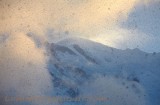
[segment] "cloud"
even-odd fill
[[[159,1],[152,2],[148,0],[144,3],[145,2],[137,2],[140,0],[108,0],[104,1],[100,0],[13,0],[1,0],[0,3],[0,33],[7,32],[11,34],[4,34],[0,35],[0,44],[2,45],[0,51],[0,95],[10,95],[27,96],[36,95],[53,94],[49,92],[51,92],[53,87],[52,86],[47,69],[45,67],[46,59],[43,53],[45,52],[42,47],[46,40],[52,42],[67,35],[84,37],[114,47],[123,49],[128,48],[133,48],[138,47],[147,51],[160,51],[159,47],[160,39],[158,35],[160,29],[159,24]],[[88,90],[96,90],[100,89],[104,95],[108,95],[115,99],[117,99],[119,103],[123,103],[124,99],[123,101],[115,96],[119,93],[123,98],[129,94],[128,101],[129,102],[133,101],[136,104],[142,100],[138,98],[136,94],[127,90],[122,86],[117,86],[117,79],[113,78],[103,77],[105,78],[99,78],[92,84],[85,86]],[[118,93],[114,95],[111,95],[114,91]],[[85,92],[89,95],[93,95],[94,94]],[[153,37],[147,34],[156,35]],[[108,92],[104,89],[108,88]],[[114,100],[110,101],[114,104]],[[41,104],[36,102],[35,102],[37,104]],[[140,96],[144,94],[142,93]],[[136,9],[132,8],[135,7]],[[95,94],[99,95],[98,93]]]
[[[15,33],[16,32],[33,33],[37,35],[31,38],[35,40],[38,46],[40,45],[42,39],[48,40],[50,42],[56,41],[57,39],[64,38],[68,35],[73,36],[77,36],[93,40],[113,47],[120,48],[134,48],[138,46],[143,50],[148,52],[159,51],[158,47],[159,36],[158,38],[160,28],[158,23],[160,23],[159,18],[159,0],[142,0],[144,1],[136,0],[108,0],[104,1],[98,0],[80,0],[82,1],[76,0],[45,0],[47,1],[39,0],[22,0],[24,1],[18,0],[13,1],[11,0],[0,0],[0,23],[2,28],[0,30],[1,33],[7,32],[11,32]],[[144,36],[147,40],[143,42]],[[65,32],[69,33],[66,36]]]
[[[151,36],[159,36],[160,34],[160,18],[159,20],[160,14],[160,1],[156,0],[147,0],[149,1],[145,3],[142,1],[140,1],[137,3],[129,14],[127,21],[122,22],[121,25],[123,27],[127,29],[134,29],[132,30],[136,29],[143,32],[143,33],[147,34]]]
[[[43,41],[42,37],[41,37],[37,35],[32,32],[28,32],[26,35],[34,42],[36,47],[39,48],[41,48],[43,46],[45,39]]]
[[[139,0],[129,0],[131,1],[125,0],[104,1],[98,0],[80,0],[82,1],[76,0],[45,0],[47,1],[39,0],[25,0],[21,1],[19,0],[15,0],[14,2],[11,0],[5,0],[7,1],[2,0],[0,6],[1,15],[0,13],[1,20],[0,18],[0,23],[3,28],[0,29],[0,32],[11,32],[16,33],[20,32],[27,33],[35,33],[34,37],[30,37],[31,39],[35,41],[37,46],[40,47],[41,41],[44,42],[40,39],[44,39],[49,41],[50,42],[56,41],[57,39],[66,37],[68,35],[75,36],[77,36],[85,38],[94,39],[95,37],[102,40],[99,40],[100,43],[104,43],[104,39],[110,38],[110,36],[106,34],[102,37],[98,37],[102,35],[102,34],[110,32],[110,30],[115,31],[117,30],[112,27],[117,27],[117,26],[121,21],[125,21],[128,17],[128,15],[132,9],[138,1]],[[113,37],[110,41],[114,42],[114,41]],[[51,31],[53,28],[54,32]],[[66,35],[65,32],[69,33]]]
[[[159,19],[160,15],[160,2],[157,0],[144,0],[142,1],[137,1],[128,14],[126,19],[120,19],[120,21],[114,26],[108,28],[108,29],[101,33],[92,37],[90,37],[90,39],[104,44],[109,46],[122,49],[131,48],[139,48],[144,51],[147,52],[159,52],[160,50],[158,46],[159,46],[160,42],[160,35],[159,37],[160,31],[160,25],[159,27],[160,21]]]
[[[56,29],[54,30],[62,31],[66,31],[66,30],[72,33],[78,34],[85,37],[90,36],[97,34],[106,29],[106,27],[111,26],[114,24],[116,24],[120,17],[121,18],[125,18],[134,5],[136,1],[137,0],[129,0],[131,1],[125,0],[104,1],[98,0],[84,0],[80,1],[76,0],[75,1],[71,0],[45,0],[47,1],[39,0],[15,0],[14,2],[11,0],[5,0],[7,1],[2,0],[0,6],[1,4],[0,12],[1,12],[0,16],[1,18],[0,23],[3,27],[0,31],[10,30],[15,31],[35,31],[39,34],[40,33],[42,34],[45,29],[46,28],[50,27]]]
[[[45,60],[43,52],[43,50],[39,49],[37,49],[33,41],[28,38],[25,34],[21,33],[17,34],[16,32],[16,35],[10,35],[10,37],[6,43],[5,42],[5,46],[2,46],[0,50],[0,96],[4,97],[5,96],[23,97],[48,95],[52,94],[53,89],[51,79],[50,81],[50,76],[48,73],[47,69],[45,69]],[[32,103],[34,105],[40,104],[37,100],[33,100],[30,104]],[[6,102],[2,105],[11,105],[14,103],[12,102]],[[14,101],[17,105],[23,103],[18,102]],[[4,99],[2,102],[2,99],[0,103],[3,103]]]

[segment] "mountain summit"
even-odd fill
[[[142,51],[138,49],[130,49],[122,50],[113,48],[88,40],[80,38],[67,38],[55,43],[49,43],[47,46],[48,58],[47,67],[50,73],[55,90],[54,94],[57,96],[64,96],[72,98],[82,97],[89,96],[99,96],[109,98],[106,103],[109,105],[148,105],[151,103],[157,105],[160,103],[159,99],[160,93],[159,94],[160,88],[160,83],[159,79],[160,71],[160,53],[147,53]],[[91,102],[94,100],[87,100],[89,101],[67,102],[62,102],[62,104],[67,105],[73,104],[78,105],[83,105],[94,104]],[[102,102],[98,104],[97,101],[93,103],[98,105],[105,104]]]

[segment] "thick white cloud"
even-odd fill
[[[43,54],[43,50],[39,49],[37,49],[34,43],[31,39],[28,38],[25,34],[21,33],[17,34],[16,32],[16,35],[11,36],[11,34],[8,38],[7,41],[3,43],[4,44],[0,46],[0,96],[4,97],[7,96],[12,96],[19,97],[24,98],[22,97],[36,96],[47,95],[51,94],[53,88],[51,83],[50,76],[48,73],[47,69],[45,69],[45,59]],[[6,102],[2,105],[8,104],[6,105],[11,105],[13,104],[12,100],[11,102]],[[36,105],[36,104],[40,104],[37,100],[33,100],[33,104]],[[16,102],[16,100],[13,101]],[[19,103],[20,104],[18,101],[17,104]]]

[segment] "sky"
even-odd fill
[[[60,38],[63,38],[67,36],[72,36],[81,37],[95,41],[109,46],[121,49],[132,48],[138,48],[146,52],[160,52],[160,46],[159,48],[160,40],[160,18],[159,20],[160,14],[160,0],[44,0],[0,0],[0,26],[1,24],[0,33],[1,42],[9,36],[13,36],[15,34],[23,33],[25,34],[30,33],[34,33],[37,37],[41,39],[50,40],[54,41]]]

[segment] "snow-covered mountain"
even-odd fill
[[[109,47],[92,41],[80,38],[67,38],[55,43],[47,43],[47,48],[46,46],[48,56],[47,67],[51,75],[53,83],[54,89],[54,94],[57,96],[62,96],[69,97],[75,99],[79,97],[89,97],[94,96],[94,98],[83,101],[69,101],[59,102],[63,105],[72,105],[70,104],[79,105],[89,105],[93,104],[98,105],[153,105],[159,105],[160,103],[159,96],[160,98],[160,53],[147,53],[142,51],[138,49],[130,49],[122,50],[114,48]],[[109,99],[106,101],[102,101],[98,102],[95,100],[99,97],[103,97]]]

